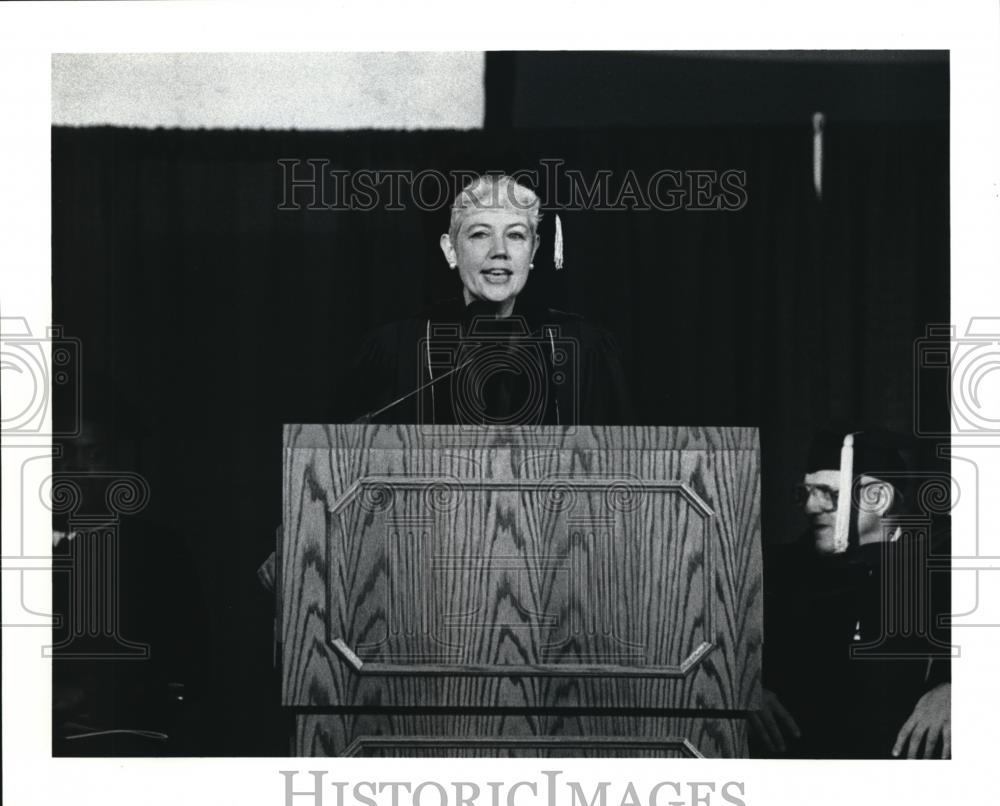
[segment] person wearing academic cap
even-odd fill
[[[950,710],[950,673],[948,635],[939,624],[951,605],[947,570],[932,570],[948,553],[948,533],[914,512],[908,498],[907,471],[894,436],[879,430],[847,432],[837,429],[819,433],[811,446],[807,473],[795,493],[810,526],[796,543],[766,549],[764,576],[765,607],[762,708],[750,716],[753,755],[761,757],[835,758],[949,758],[951,753]]]
[[[449,231],[441,236],[440,247],[448,266],[461,279],[461,296],[434,306],[423,314],[377,328],[365,338],[348,379],[339,389],[336,421],[442,424],[511,425],[628,424],[633,415],[618,350],[610,334],[581,317],[528,299],[523,293],[531,276],[539,243],[540,201],[536,194],[510,177],[488,175],[473,180],[459,193],[452,206]],[[556,268],[561,268],[561,227],[557,215],[555,255]]]

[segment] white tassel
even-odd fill
[[[815,112],[812,119],[813,129],[813,179],[816,196],[818,201],[822,199],[823,161],[823,134],[825,123],[825,115],[820,112]]]
[[[836,514],[833,553],[846,553],[849,543],[850,516],[852,511],[853,483],[853,462],[854,434],[847,434],[843,441],[841,453],[838,504]]]
[[[553,258],[555,270],[559,270],[563,269],[564,263],[564,251],[563,234],[561,220],[557,213],[555,219],[554,255]]]

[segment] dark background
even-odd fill
[[[768,541],[786,541],[799,529],[788,490],[802,473],[809,433],[830,419],[864,421],[912,434],[916,420],[946,425],[947,390],[922,384],[916,401],[915,340],[949,316],[948,54],[906,53],[626,54],[488,54],[486,127],[480,131],[383,131],[321,132],[53,129],[53,321],[83,342],[84,406],[110,421],[118,437],[117,461],[146,475],[153,495],[145,516],[168,527],[184,545],[206,603],[205,626],[214,652],[202,671],[209,696],[198,752],[227,755],[286,753],[286,720],[277,710],[278,687],[271,663],[271,603],[254,574],[271,549],[281,514],[281,424],[325,420],[336,398],[339,371],[369,327],[405,315],[457,290],[436,243],[449,222],[445,204],[437,211],[279,211],[283,188],[278,159],[327,159],[335,169],[537,170],[540,159],[560,159],[586,176],[609,168],[614,187],[630,168],[641,178],[661,169],[746,170],[747,205],[737,212],[563,211],[567,268],[558,276],[551,270],[551,214],[530,291],[606,325],[619,339],[641,423],[759,426],[762,437],[764,534]],[[812,115],[826,113],[823,199],[818,201],[812,185]],[[917,458],[928,463],[937,445],[924,439],[915,446]]]

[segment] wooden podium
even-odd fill
[[[758,706],[762,638],[758,436],[754,428],[288,425],[284,435],[284,519],[277,567],[283,704],[296,712],[295,755],[434,756],[596,756],[661,757],[746,755],[746,711]]]

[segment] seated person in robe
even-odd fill
[[[950,721],[950,648],[940,618],[950,611],[949,574],[943,564],[948,555],[948,531],[928,518],[914,517],[904,492],[908,473],[890,434],[871,430],[857,433],[821,432],[812,445],[806,474],[796,496],[810,527],[795,543],[771,547],[765,551],[764,583],[765,601],[762,710],[751,714],[752,754],[758,757],[838,758],[950,758],[951,748]]]
[[[202,726],[212,665],[208,610],[192,554],[183,535],[144,515],[145,494],[139,473],[121,469],[131,466],[128,430],[101,411],[95,412],[87,399],[88,413],[75,435],[56,438],[52,482],[53,519],[52,632],[53,756],[170,756],[199,754],[204,748]],[[98,389],[110,384],[88,377]]]

